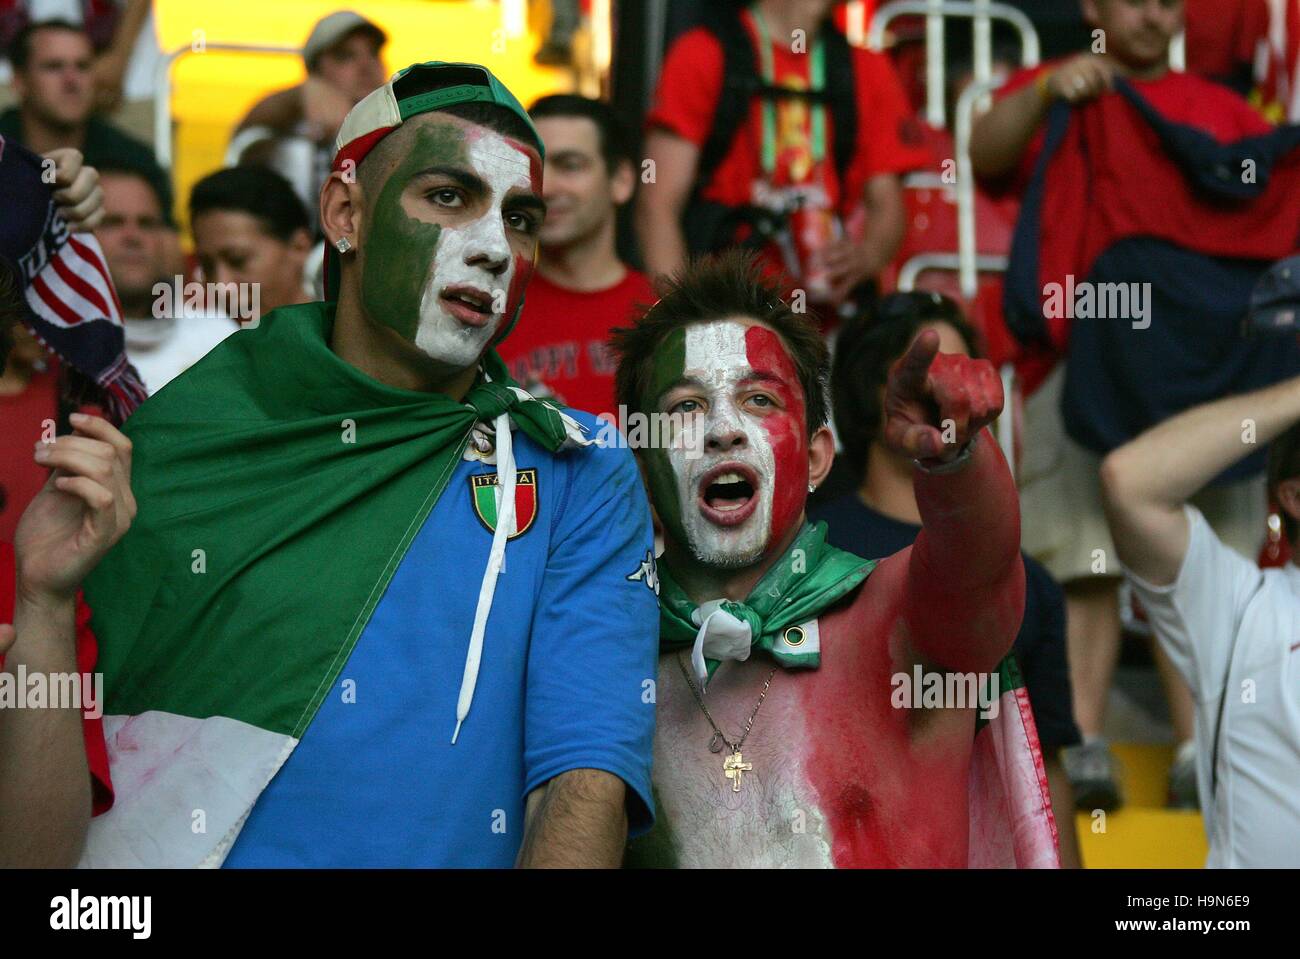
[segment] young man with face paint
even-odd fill
[[[823,525],[805,521],[806,494],[826,477],[834,455],[826,408],[827,351],[811,322],[791,311],[753,261],[731,254],[687,269],[634,327],[616,332],[618,398],[632,410],[680,417],[665,447],[637,451],[665,539],[660,563],[661,653],[655,756],[656,830],[631,846],[633,864],[697,866],[876,866],[1057,865],[1055,832],[1026,698],[1004,687],[983,705],[897,701],[898,676],[930,673],[1009,678],[1001,666],[1019,625],[1025,595],[1014,484],[995,442],[982,430],[1002,410],[1002,388],[990,363],[939,353],[936,333],[922,333],[891,372],[885,404],[887,442],[917,462],[914,483],[925,527],[914,545],[876,564],[828,546]],[[991,769],[1017,771],[1005,781]]]
[[[130,423],[144,523],[110,558],[92,586],[103,644],[109,750],[124,781],[113,813],[88,836],[86,864],[273,866],[398,866],[619,865],[627,835],[649,828],[654,657],[655,596],[642,576],[653,554],[649,514],[630,452],[595,445],[595,420],[534,399],[510,380],[494,347],[515,322],[535,259],[541,217],[542,143],[517,100],[485,69],[475,65],[432,63],[411,66],[358,104],[341,127],[333,171],[320,196],[327,302],[281,307],[230,338],[151,401]],[[203,830],[191,828],[195,808],[204,812]]]

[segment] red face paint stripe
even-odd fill
[[[784,410],[764,416],[760,422],[772,449],[775,468],[771,523],[767,546],[770,550],[780,544],[802,514],[806,500],[808,473],[805,401],[795,365],[779,335],[764,326],[751,326],[745,332],[746,358],[752,370],[777,376],[783,385],[774,388],[785,406]]]

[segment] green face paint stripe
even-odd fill
[[[420,300],[432,268],[442,229],[439,224],[427,223],[410,217],[402,207],[402,196],[412,176],[419,171],[435,164],[469,165],[467,146],[459,127],[444,123],[423,126],[415,130],[412,145],[405,159],[387,178],[376,199],[369,220],[362,284],[362,301],[371,318],[392,328],[409,341],[413,341],[418,328]]]
[[[679,542],[684,542],[684,532],[681,526],[681,506],[677,493],[677,480],[666,450],[654,448],[647,450],[647,470],[652,500],[661,520]],[[672,331],[664,340],[656,351],[647,388],[641,400],[642,410],[648,414],[660,412],[659,400],[669,385],[679,379],[684,371],[686,350],[686,331],[684,327]]]
[[[686,350],[686,328],[679,327],[668,334],[655,352],[646,393],[640,400],[645,413],[658,411],[658,402],[667,387],[681,377],[684,370]]]

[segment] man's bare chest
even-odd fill
[[[659,818],[678,865],[712,867],[811,867],[841,865],[964,865],[967,823],[966,770],[972,731],[957,724],[948,744],[916,746],[907,713],[890,705],[892,662],[882,637],[869,653],[870,635],[846,647],[833,628],[824,632],[823,662],[818,670],[774,668],[772,660],[756,652],[747,662],[722,664],[702,697],[707,714],[684,677],[677,654],[660,658],[654,773]],[[739,748],[741,769],[726,768],[732,750],[717,733]],[[758,705],[767,678],[772,682]],[[689,653],[679,657],[689,670]]]

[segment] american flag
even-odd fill
[[[0,208],[6,212],[0,219],[0,253],[13,263],[30,313],[24,318],[27,326],[46,348],[100,386],[104,393],[110,419],[120,424],[147,396],[147,390],[125,355],[125,331],[122,312],[101,248],[90,233],[73,234],[52,200],[53,187],[42,179],[43,158],[0,136]]]

